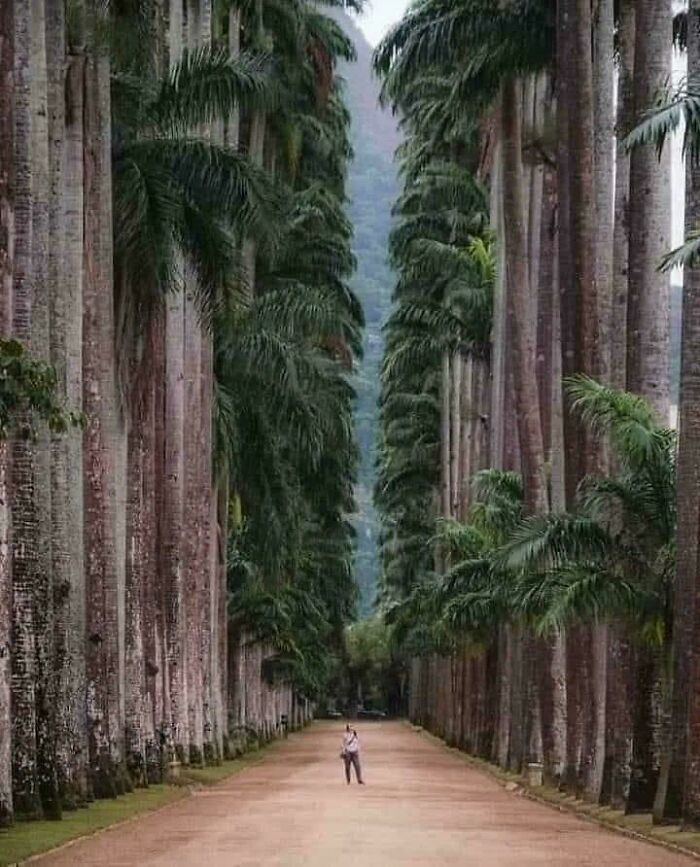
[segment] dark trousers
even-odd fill
[[[351,766],[353,766],[355,771],[355,776],[358,783],[362,783],[362,774],[359,753],[346,753],[344,757],[345,770],[346,780],[348,784],[351,782]]]

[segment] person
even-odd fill
[[[345,769],[346,781],[349,786],[351,779],[351,766],[354,767],[355,775],[358,784],[364,785],[361,768],[360,759],[360,745],[358,736],[356,730],[347,725],[346,728],[341,755],[344,761]]]

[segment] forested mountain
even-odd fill
[[[357,62],[340,66],[340,73],[346,80],[346,99],[352,115],[351,134],[355,157],[350,167],[348,188],[351,200],[349,211],[355,231],[353,248],[357,261],[357,269],[351,286],[364,307],[366,322],[363,359],[358,365],[356,428],[361,455],[356,496],[358,510],[355,523],[357,530],[356,579],[360,589],[360,614],[367,614],[373,602],[379,565],[377,530],[378,526],[372,501],[376,435],[376,408],[380,390],[379,375],[383,344],[381,329],[389,310],[393,279],[387,260],[387,246],[391,220],[391,208],[398,191],[393,155],[399,140],[396,119],[389,110],[382,110],[379,104],[379,83],[371,70],[371,49],[363,34],[347,15],[342,15],[342,25],[356,46]]]

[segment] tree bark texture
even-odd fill
[[[5,121],[0,127],[0,337],[7,338],[11,332],[12,318],[12,294],[14,243],[14,50],[15,36],[14,7],[12,3],[4,3],[0,9],[0,115]],[[0,446],[0,828],[9,825],[13,818],[12,779],[12,726],[10,708],[12,685],[12,639],[11,632],[13,616],[12,577],[10,554],[9,468],[9,450],[7,444]]]
[[[698,640],[700,636],[699,600],[700,584],[699,540],[700,524],[700,361],[697,350],[700,339],[700,270],[693,268],[685,271],[682,310],[681,367],[679,410],[679,438],[676,491],[677,523],[677,544],[676,567],[673,588],[673,678],[669,754],[664,764],[660,786],[662,798],[656,809],[657,819],[682,819],[694,825],[700,824],[700,703],[696,695],[698,688]],[[686,171],[686,234],[695,230],[700,221],[700,167],[689,158]],[[692,0],[688,13],[688,78],[696,78],[700,73],[700,2]]]
[[[669,422],[669,276],[658,269],[662,258],[670,250],[670,152],[666,148],[659,159],[652,144],[633,150],[630,158],[629,247],[629,283],[627,317],[627,389],[650,400],[662,425]],[[672,0],[640,0],[636,4],[636,27],[633,88],[635,121],[651,107],[659,89],[666,85],[671,72],[672,20]]]
[[[37,551],[34,532],[36,524],[34,488],[35,464],[33,448],[27,437],[19,433],[11,441],[12,540],[12,704],[13,796],[15,814],[30,817],[40,816],[41,811],[37,774],[36,716],[36,635],[34,619],[34,589],[37,567]],[[31,0],[22,0],[14,4],[15,23],[14,68],[14,209],[13,335],[31,348],[33,296],[32,244],[32,129],[30,64],[32,45],[31,21],[32,13]],[[20,418],[20,430],[29,420]]]
[[[109,67],[107,58],[88,55],[85,68],[84,203],[83,368],[83,405],[87,420],[84,437],[84,493],[87,624],[87,709],[91,784],[96,797],[112,796],[123,788],[119,765],[121,761],[119,628],[115,526],[116,513],[114,476],[116,413],[111,253],[111,191],[110,186]]]

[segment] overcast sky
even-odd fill
[[[359,20],[359,24],[371,45],[375,46],[389,27],[400,19],[410,0],[368,0],[366,10]]]

